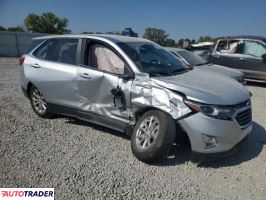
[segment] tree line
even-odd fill
[[[69,20],[66,18],[60,18],[51,12],[47,12],[39,15],[32,13],[27,16],[24,20],[24,26],[19,26],[6,28],[0,25],[0,31],[26,32],[34,32],[52,34],[64,34],[71,33],[71,30],[67,28],[69,24]],[[163,46],[174,47],[184,47],[184,44],[188,45],[193,44],[199,42],[211,41],[215,42],[219,38],[215,38],[208,36],[201,36],[198,40],[185,38],[177,41],[173,39],[169,38],[169,34],[167,34],[165,30],[153,27],[149,27],[144,30],[143,38],[145,38],[155,42]],[[105,34],[123,35],[123,31],[115,31],[113,32],[106,32]],[[131,31],[130,36],[134,37],[138,37],[138,34],[132,30]],[[93,34],[94,32],[82,32],[82,34]],[[102,34],[102,32],[95,32],[98,34]]]

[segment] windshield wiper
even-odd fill
[[[175,75],[185,72],[183,71],[187,71],[184,69],[178,69],[180,70],[175,70],[171,71],[172,76],[173,75]]]
[[[157,75],[162,76],[171,76],[172,74],[168,72],[159,71],[157,72],[150,72],[149,75],[152,76],[159,76]]]
[[[200,66],[208,64],[208,62],[204,62],[206,63],[201,63],[194,65],[196,66]]]

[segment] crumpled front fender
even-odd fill
[[[131,90],[131,98],[132,110],[134,114],[135,113],[139,110],[147,108],[145,107],[150,107],[158,109],[163,111],[171,115],[173,119],[177,119],[191,112],[191,110],[185,105],[183,100],[184,96],[166,88],[160,86],[156,84],[153,80],[149,78],[144,78],[146,79],[140,78],[142,79],[135,79],[133,82]]]

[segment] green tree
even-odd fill
[[[47,12],[45,13],[41,14],[43,15],[30,14],[25,18],[24,23],[27,30],[31,32],[47,33],[50,34],[59,34],[70,33],[71,31],[67,29],[68,23],[68,19],[64,18],[60,18],[55,15],[55,14],[51,12]]]
[[[138,33],[137,33],[132,30],[131,31],[131,35],[129,36],[134,37],[138,37]]]
[[[10,28],[6,29],[7,31],[18,32],[25,32],[24,28],[20,26],[15,26],[17,27],[8,27]]]
[[[191,40],[187,38],[184,40],[187,41],[190,45],[191,41]]]
[[[198,42],[209,42],[214,41],[214,38],[213,38],[209,36],[201,36],[198,40]]]
[[[178,47],[183,47],[184,39],[179,39],[178,43],[177,44]]]
[[[94,32],[90,32],[84,31],[85,32],[81,32],[81,34],[94,34]]]
[[[166,39],[163,43],[162,45],[166,47],[175,47],[176,45],[176,44],[175,40],[171,39]]]
[[[122,33],[118,31],[108,31],[110,32],[106,32],[106,34],[117,35],[122,35]]]
[[[5,31],[6,29],[2,26],[0,26],[0,31]]]
[[[166,34],[166,32],[164,30],[155,28],[146,28],[144,33],[143,36],[145,38],[155,42],[161,45],[163,45],[167,38],[168,38],[168,34]]]

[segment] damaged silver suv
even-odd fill
[[[35,38],[29,53],[20,58],[21,72],[21,86],[24,93],[29,99],[36,114],[45,118],[50,117],[54,114],[62,114],[108,127],[125,133],[131,136],[131,147],[134,155],[139,159],[146,162],[155,160],[166,156],[176,139],[183,132],[188,136],[193,154],[200,154],[211,155],[229,151],[245,137],[249,134],[252,128],[252,121],[250,93],[244,86],[228,77],[213,73],[209,74],[198,70],[190,70],[174,56],[169,52],[157,44],[141,38],[133,38],[120,36],[104,35],[62,35]]]

